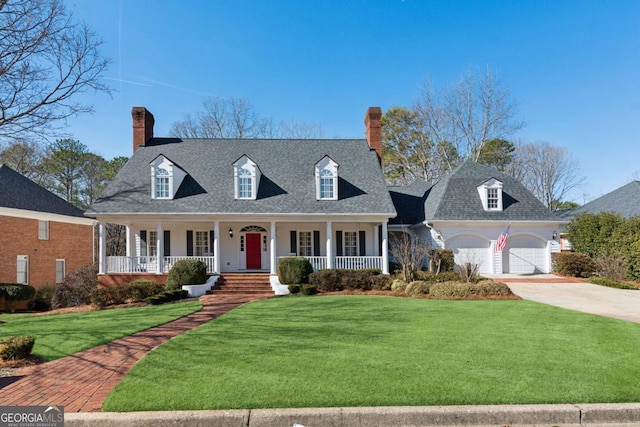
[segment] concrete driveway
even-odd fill
[[[530,276],[525,279],[517,276],[495,276],[494,279],[507,283],[513,292],[522,298],[551,305],[613,318],[640,323],[640,290],[623,290],[586,283],[561,283],[560,277],[547,275]]]

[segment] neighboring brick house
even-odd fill
[[[93,238],[94,221],[85,217],[82,211],[5,165],[0,165],[0,283],[22,283],[37,287],[61,282],[66,273],[92,263],[94,259]]]

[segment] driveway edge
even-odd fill
[[[452,406],[392,407],[316,408],[206,411],[179,411],[108,413],[65,413],[65,427],[113,427],[117,426],[152,427],[186,426],[191,427],[281,427],[285,426],[324,427],[360,427],[371,426],[388,427],[411,426],[415,427],[450,426],[599,426],[615,425],[640,426],[640,403],[624,403],[620,404],[576,404]]]

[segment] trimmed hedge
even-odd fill
[[[396,291],[405,292],[406,288],[408,285],[408,283],[401,279],[396,279],[392,282],[391,287],[391,291]]]
[[[0,340],[0,357],[3,361],[12,360],[26,359],[31,353],[36,339],[32,336],[15,336]]]
[[[165,289],[164,285],[148,280],[138,280],[127,284],[118,286],[111,288],[99,288],[93,291],[91,297],[91,304],[99,307],[104,307],[114,305],[146,301],[148,298],[162,293]]]
[[[53,295],[55,291],[56,285],[50,284],[45,284],[36,289],[35,295],[32,301],[30,301],[29,306],[32,310],[43,311],[47,311],[51,309],[52,305],[52,301]]]
[[[338,269],[334,270],[320,270],[309,275],[309,283],[316,286],[318,291],[323,292],[330,292],[346,290],[373,290],[371,289],[382,290],[389,289],[390,276],[380,274],[380,271],[376,269],[354,270],[344,269]]]
[[[15,309],[15,303],[21,301],[27,301],[34,297],[36,290],[31,286],[23,284],[11,283],[0,283],[0,295],[4,297],[6,302],[6,306],[9,311],[13,312]]]
[[[301,289],[301,286],[298,284],[291,284],[287,286],[290,293],[291,294],[296,294],[300,293]]]
[[[587,280],[591,283],[608,287],[620,289],[635,290],[639,290],[639,288],[635,286],[624,283],[609,279],[605,277],[596,276],[592,276]]]
[[[407,296],[415,297],[427,294],[429,293],[430,286],[433,284],[425,281],[413,281],[405,287],[404,291]]]
[[[297,284],[304,284],[309,283],[309,277],[313,272],[313,268],[309,260],[303,257],[284,257],[279,260],[278,267],[278,278],[281,283],[286,285]]]
[[[561,275],[566,276],[580,277],[587,278],[592,276],[596,271],[596,264],[592,258],[585,254],[577,252],[560,252],[560,253],[552,253],[553,271]]]
[[[418,271],[420,272],[416,272],[416,276],[417,280],[424,281],[431,283],[440,283],[450,281],[459,281],[459,274],[453,271],[449,271],[438,273],[440,274],[435,274],[428,272],[422,271]]]
[[[188,291],[180,289],[173,289],[171,290],[166,290],[158,295],[152,296],[146,299],[147,302],[152,305],[158,305],[170,302],[178,301],[178,300],[188,298]]]
[[[317,288],[315,285],[307,284],[303,284],[301,287],[300,291],[302,295],[315,295],[317,292]]]
[[[182,285],[189,285],[204,284],[207,279],[207,266],[203,261],[192,259],[184,259],[176,262],[169,271],[166,287],[169,290],[176,289],[180,289]]]
[[[495,282],[491,280],[483,280],[477,283],[448,282],[432,284],[429,290],[429,294],[435,299],[452,299],[456,300],[475,299],[498,296],[499,297],[510,297],[514,295],[510,289],[506,284],[499,282]]]

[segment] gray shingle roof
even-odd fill
[[[517,180],[507,174],[501,173],[492,168],[470,161],[467,160],[428,189],[423,196],[423,212],[416,212],[421,207],[417,204],[417,196],[411,200],[406,196],[400,197],[406,202],[396,205],[399,212],[404,210],[409,205],[417,206],[409,213],[403,212],[399,214],[400,218],[418,222],[425,220],[496,221],[556,221],[561,220],[555,213],[551,212]],[[476,187],[493,178],[503,182],[503,211],[485,211]],[[395,192],[394,203],[399,200],[398,194],[404,194],[396,188],[390,188],[390,191]]]
[[[563,216],[570,218],[583,213],[591,213],[596,214],[604,212],[613,212],[621,214],[623,217],[628,218],[635,216],[640,215],[640,181],[633,181],[576,209],[565,212]]]
[[[66,201],[5,165],[0,165],[0,207],[56,214],[75,217],[83,217],[83,211],[72,205]]]
[[[424,221],[424,203],[426,199],[425,195],[430,186],[427,182],[420,180],[415,180],[407,186],[389,186],[388,188],[393,202],[398,213],[397,217],[389,221],[390,224],[412,225]]]
[[[140,213],[178,213],[333,214],[379,214],[395,216],[396,212],[384,182],[375,151],[371,150],[365,140],[281,140],[227,139],[184,139],[156,138],[139,148],[87,214]],[[162,154],[188,173],[174,200],[151,200],[150,162]],[[245,154],[256,163],[262,174],[256,200],[235,200],[233,163]],[[315,164],[327,155],[338,164],[338,201],[316,200],[315,177]]]

